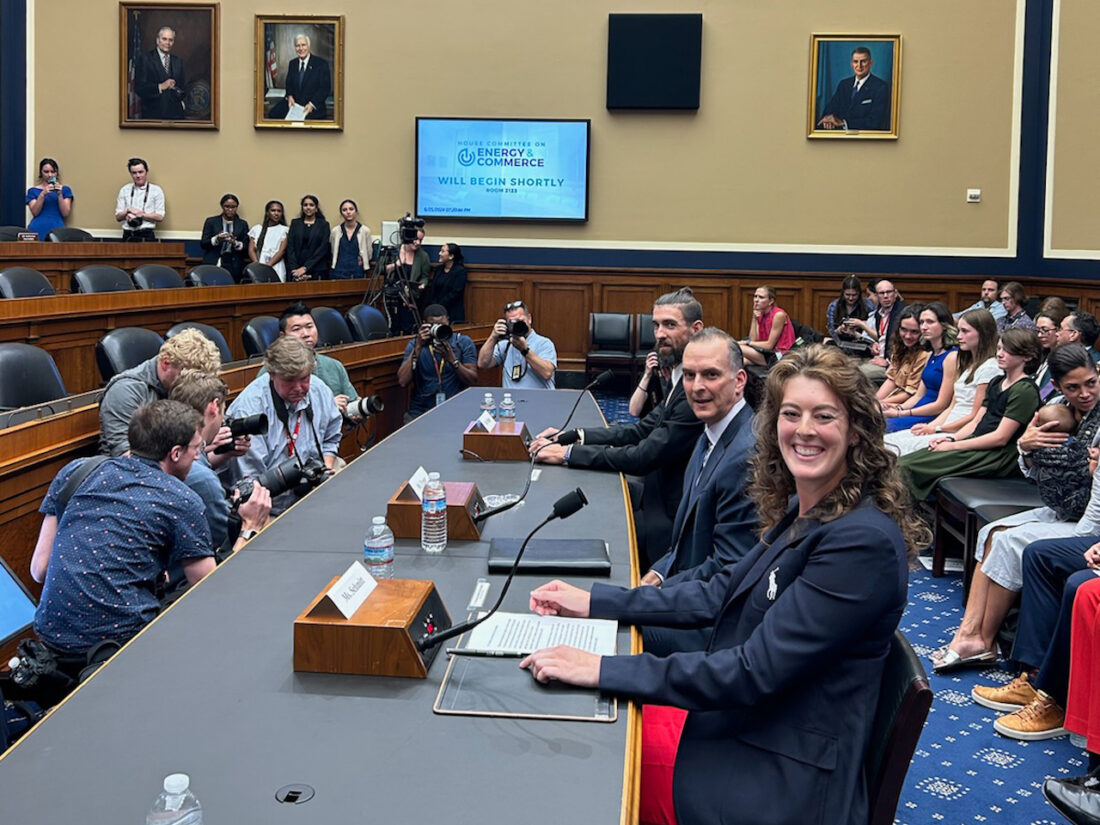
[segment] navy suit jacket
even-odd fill
[[[315,107],[306,119],[328,119],[327,97],[333,92],[331,71],[328,62],[314,54],[310,54],[304,78],[299,82],[298,61],[296,57],[290,60],[287,76],[286,87],[287,97],[293,97],[296,103],[303,106],[311,102]]]
[[[238,217],[234,221],[232,230],[235,240],[244,243],[241,250],[231,252],[224,256],[221,255],[221,244],[212,239],[222,232],[224,224],[221,214],[205,219],[200,242],[203,252],[203,264],[217,264],[220,256],[222,260],[221,266],[232,274],[235,281],[239,282],[244,268],[248,261],[249,240],[248,235],[249,228],[247,222]]]
[[[870,130],[889,131],[891,121],[891,87],[887,82],[871,73],[853,100],[852,91],[855,80],[854,76],[842,80],[822,113],[822,117],[831,114],[846,122],[848,128],[854,130]]]
[[[714,625],[706,651],[679,653],[662,658],[647,654],[601,658],[599,689],[647,702],[678,706],[689,711],[678,748],[673,779],[673,799],[678,821],[707,825],[743,820],[749,811],[754,825],[867,824],[868,806],[864,761],[891,639],[906,603],[908,566],[904,541],[894,521],[866,502],[829,523],[797,518],[797,503],[739,564],[725,566],[710,581],[690,581],[671,587],[626,589],[597,584],[592,588],[591,615],[639,624],[690,627]]]
[[[689,405],[681,381],[673,389],[667,404],[659,405],[635,424],[585,430],[584,444],[573,444],[568,466],[583,468],[614,471],[643,477],[642,529],[637,538],[640,558],[646,566],[665,552],[671,543],[672,523],[679,505],[685,469],[704,425],[696,418]]]
[[[185,117],[186,78],[182,59],[173,54],[169,55],[169,72],[165,72],[158,50],[154,48],[150,51],[141,53],[135,63],[135,91],[140,100],[140,117],[144,119],[181,119]],[[160,92],[157,86],[170,78],[175,79],[176,87]]]
[[[746,404],[726,427],[711,453],[697,484],[695,480],[705,447],[705,433],[700,439],[685,472],[681,501],[673,522],[671,548],[652,568],[664,578],[666,587],[686,579],[708,579],[725,565],[741,560],[756,542],[758,523],[755,504],[748,495],[749,463],[755,448],[755,437],[752,430],[753,410]]]

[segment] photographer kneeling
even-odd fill
[[[409,408],[404,418],[405,424],[441,403],[477,381],[477,354],[472,339],[461,333],[453,332],[446,309],[437,303],[424,308],[424,320],[416,337],[407,344],[403,360],[397,371],[398,384],[403,387],[413,384]]]
[[[330,389],[319,381],[310,381],[317,361],[313,350],[298,338],[283,334],[267,348],[264,359],[266,373],[258,376],[241,393],[229,408],[229,416],[235,419],[262,414],[267,416],[267,431],[254,435],[248,452],[234,461],[241,478],[256,478],[271,470],[264,484],[274,492],[272,514],[277,515],[321,482],[337,457],[341,436],[341,416]],[[280,485],[285,491],[275,491]]]

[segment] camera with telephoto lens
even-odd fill
[[[381,413],[384,409],[384,403],[380,395],[371,395],[359,398],[353,403],[349,403],[347,410],[347,416],[366,418],[371,415]]]
[[[252,493],[254,480],[267,489],[274,498],[289,490],[295,490],[299,495],[303,495],[322,483],[326,478],[328,471],[323,462],[313,456],[301,464],[297,457],[291,456],[279,464],[266,470],[257,476],[244,479],[237,483],[230,491],[231,508],[235,510],[248,501]],[[233,492],[239,493],[239,497],[233,499]]]
[[[230,429],[233,440],[214,449],[214,454],[224,454],[230,452],[234,449],[234,441],[241,436],[250,435],[260,435],[268,431],[268,419],[266,414],[261,413],[239,418],[225,418],[222,425]]]
[[[448,342],[452,339],[453,331],[451,325],[441,323],[430,324],[430,335],[433,341],[442,342]]]
[[[418,218],[414,218],[407,212],[405,216],[399,219],[399,225],[400,239],[402,244],[409,244],[414,243],[417,239],[418,231],[424,228],[425,224],[425,220]]]
[[[513,337],[526,338],[530,331],[528,324],[523,319],[509,320],[505,319],[504,322],[506,329],[506,337]]]

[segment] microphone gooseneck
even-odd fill
[[[564,423],[558,429],[558,435],[551,440],[563,446],[573,443],[578,440],[576,433],[572,430],[572,440],[563,440],[571,435],[565,432],[565,430],[574,415],[585,392],[587,392],[597,387],[602,387],[609,383],[614,377],[614,372],[608,369],[601,373],[581,391]]]

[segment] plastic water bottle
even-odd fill
[[[189,788],[189,775],[181,773],[168,775],[164,780],[162,791],[147,814],[146,825],[202,825],[203,818],[201,805]]]
[[[431,472],[428,481],[424,488],[422,499],[422,523],[421,536],[422,548],[425,552],[435,554],[443,551],[447,543],[447,530],[446,493],[438,472]]]
[[[375,516],[372,521],[372,525],[368,530],[364,539],[364,561],[368,570],[375,579],[388,579],[393,577],[394,557],[394,535],[386,523],[385,516]]]
[[[499,421],[504,422],[509,422],[514,423],[516,419],[516,412],[515,403],[510,393],[505,392],[499,407]]]
[[[481,406],[482,412],[487,412],[495,418],[497,415],[497,406],[492,393],[490,392],[485,392]]]

